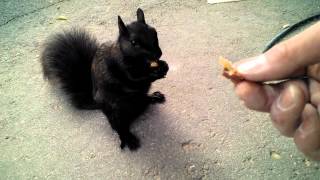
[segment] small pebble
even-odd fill
[[[59,16],[55,19],[58,20],[67,20],[69,19],[65,16]]]
[[[311,166],[311,162],[307,159],[304,159],[304,162],[307,167],[310,167]]]
[[[280,153],[279,155],[277,152],[273,151],[272,150],[270,154],[272,159],[277,160],[281,159]]]
[[[286,24],[282,26],[283,29],[287,28],[291,25],[290,24]]]

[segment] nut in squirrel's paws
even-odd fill
[[[153,60],[152,62],[151,60],[150,67],[153,68],[157,68],[159,65],[157,61]]]
[[[219,58],[219,64],[223,66],[223,72],[224,76],[230,79],[240,80],[244,78],[237,72],[236,68],[233,67],[235,66],[233,66],[231,61],[221,56]]]

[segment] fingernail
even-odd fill
[[[241,74],[246,74],[250,73],[251,74],[260,72],[267,65],[266,60],[266,58],[264,54],[261,55],[253,58],[252,58],[244,62],[238,64],[237,67],[237,71]]]
[[[282,111],[286,111],[292,109],[294,107],[295,107],[296,102],[295,99],[295,90],[294,86],[290,85],[286,88],[284,92],[282,92],[277,100],[277,108]]]

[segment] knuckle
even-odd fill
[[[320,80],[320,64],[316,64],[309,66],[307,70],[308,76],[309,76],[317,80]]]
[[[278,57],[276,58],[283,61],[289,61],[290,57],[290,53],[288,48],[288,44],[286,42],[282,42],[284,43],[281,43],[273,47],[275,48],[271,49],[273,50],[275,54],[277,54]]]

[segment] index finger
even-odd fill
[[[235,64],[237,70],[246,80],[255,81],[266,81],[282,79],[290,77],[294,74],[304,73],[304,68],[315,63],[319,62],[320,58],[320,35],[320,23],[317,23],[309,28],[303,32],[275,46],[265,53],[259,56],[241,61]]]

